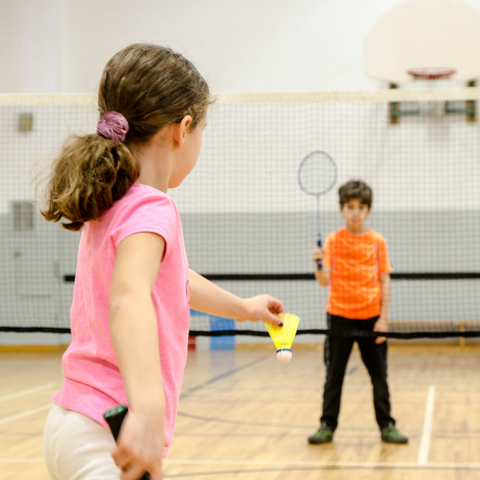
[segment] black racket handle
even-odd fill
[[[323,268],[321,259],[319,260],[317,260],[317,269],[320,270]],[[320,249],[322,246],[322,242],[320,237],[318,237],[317,240],[317,245]]]
[[[118,438],[123,421],[128,412],[128,408],[124,406],[118,406],[113,408],[104,413],[103,416],[109,426],[113,436],[116,442]],[[140,480],[151,480],[150,474],[147,471],[141,478]]]

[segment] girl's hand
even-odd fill
[[[315,264],[316,265],[317,265],[317,261],[322,260],[323,256],[324,256],[324,252],[323,248],[319,247],[317,247],[312,250],[312,259]]]
[[[164,432],[164,413],[159,408],[154,411],[140,414],[130,410],[123,423],[117,443],[117,448],[112,455],[115,463],[122,471],[120,478],[122,480],[137,480],[141,478],[145,472],[149,472],[152,480],[162,480],[162,458],[165,445]]]
[[[242,300],[245,312],[234,319],[238,321],[243,321],[247,320],[252,321],[266,321],[275,325],[283,326],[281,319],[276,314],[284,313],[285,311],[281,301],[268,295],[261,295]]]
[[[388,321],[381,316],[380,316],[378,320],[376,322],[374,326],[373,331],[378,332],[388,332]],[[378,337],[375,339],[375,343],[378,344],[384,343],[387,339],[386,337]]]

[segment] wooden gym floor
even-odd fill
[[[267,349],[203,352],[191,352],[185,374],[174,441],[164,468],[165,478],[221,479],[226,480],[321,479],[330,480],[350,479],[397,480],[404,479],[467,480],[480,478],[480,346],[419,345],[406,343],[389,346],[389,376],[394,416],[400,429],[410,437],[409,445],[382,445],[374,418],[370,383],[357,351],[353,352],[347,370],[339,427],[331,444],[311,447],[305,439],[317,429],[324,374],[321,349],[295,349],[292,363],[283,366],[276,361],[273,346]],[[61,353],[24,353],[0,351],[0,480],[49,480],[42,458],[42,429],[51,402],[50,397],[61,385]]]

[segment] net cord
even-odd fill
[[[464,88],[410,89],[395,89],[352,91],[285,92],[219,92],[213,95],[217,102],[223,104],[234,104],[291,103],[345,102],[384,102],[433,101],[476,100],[480,99],[480,87],[466,87]],[[95,106],[97,106],[97,94],[0,94],[0,106]]]
[[[217,94],[218,102],[222,104],[254,104],[275,103],[368,102],[437,101],[460,100],[475,100],[480,99],[480,88],[468,87],[469,88],[436,89],[423,90],[419,89],[403,89],[356,92],[329,92],[243,93],[227,92]],[[63,94],[52,95],[8,94],[0,94],[0,105],[7,106],[63,106],[96,107],[97,101],[96,95],[88,94],[77,94],[73,95]],[[447,330],[436,332],[428,331],[423,329],[412,332],[390,332],[386,334],[373,332],[362,332],[357,336],[366,336],[370,337],[385,336],[392,338],[408,339],[421,337],[432,338],[461,337],[480,337],[480,330],[474,331],[461,331]],[[457,273],[446,272],[446,273],[399,273],[391,275],[393,280],[415,280],[476,279],[480,278],[480,273],[475,272]],[[235,330],[230,329],[215,331],[190,331],[191,336],[218,336],[241,335],[267,337],[269,333],[256,330]],[[62,334],[70,333],[70,328],[32,326],[28,327],[14,326],[0,326],[0,332],[38,332]],[[298,331],[298,334],[329,334],[328,329],[306,329]],[[284,274],[285,277],[295,276],[294,280],[299,279],[314,278],[312,273],[306,274]],[[317,194],[317,226],[320,233],[319,197]],[[66,283],[74,280],[74,275],[67,275]],[[262,275],[253,275],[247,280],[256,280]],[[236,275],[225,275],[229,280]],[[249,275],[239,275],[243,279]],[[355,332],[349,331],[349,336]]]

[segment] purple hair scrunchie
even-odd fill
[[[128,122],[124,116],[117,112],[111,111],[104,114],[100,119],[98,123],[96,133],[101,136],[110,140],[111,140],[117,144],[119,144],[125,141],[126,135],[129,130],[129,126]]]

